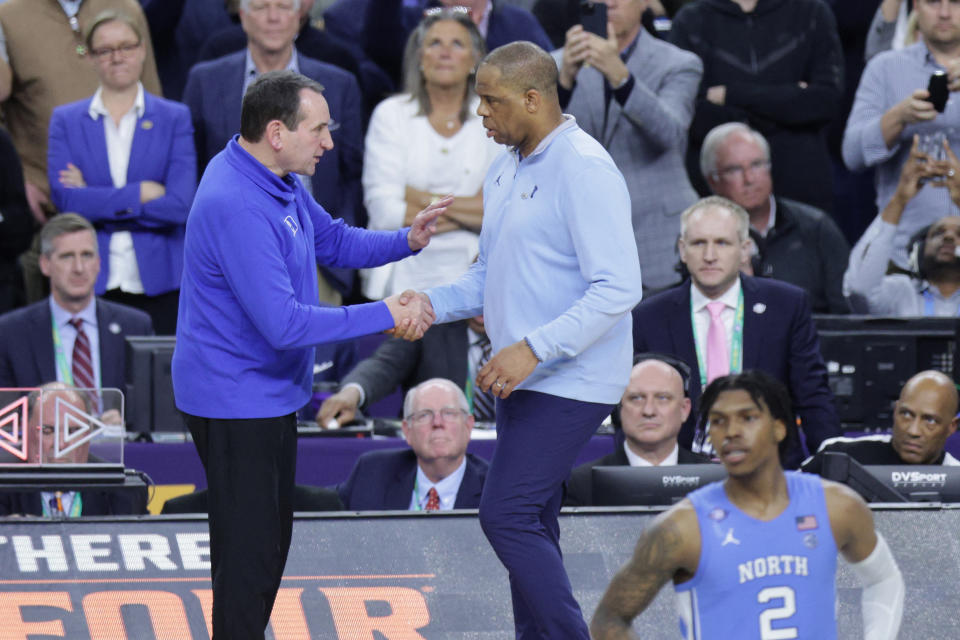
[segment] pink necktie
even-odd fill
[[[707,309],[710,314],[710,323],[707,338],[707,379],[708,383],[714,379],[729,374],[729,358],[727,349],[725,329],[720,315],[726,306],[722,301],[715,301],[707,304]]]

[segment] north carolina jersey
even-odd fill
[[[837,549],[833,538],[820,477],[796,472],[785,472],[789,502],[784,512],[771,521],[760,521],[744,513],[730,502],[721,483],[710,484],[688,495],[695,508],[701,537],[701,550],[697,569],[692,579],[676,586],[681,632],[686,640],[723,640],[731,638],[766,640],[808,639],[836,640],[835,601],[835,576]]]

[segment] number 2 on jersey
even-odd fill
[[[797,627],[772,628],[772,622],[792,617],[796,612],[795,592],[791,587],[781,586],[779,587],[770,587],[762,589],[757,596],[758,603],[766,604],[773,600],[781,599],[783,605],[766,609],[760,614],[759,621],[761,640],[789,640],[798,638],[798,631]]]

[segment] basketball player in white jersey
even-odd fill
[[[812,475],[783,471],[779,457],[797,435],[788,393],[781,383],[759,371],[716,378],[705,390],[701,400],[701,418],[709,419],[709,437],[728,473],[728,480],[701,488],[658,517],[644,531],[628,564],[614,577],[594,615],[591,630],[594,640],[631,639],[630,622],[649,605],[663,585],[672,579],[678,598],[681,634],[688,640],[738,639],[787,640],[794,638],[836,639],[835,573],[837,552],[842,554],[863,583],[862,606],[866,640],[896,639],[902,614],[904,591],[903,578],[884,539],[875,530],[871,512],[861,498],[849,488]]]

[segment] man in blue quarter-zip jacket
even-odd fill
[[[580,450],[618,401],[629,378],[631,363],[631,327],[629,311],[641,298],[640,268],[632,229],[630,200],[624,179],[603,147],[561,112],[557,95],[557,67],[549,55],[531,42],[515,42],[496,49],[480,65],[477,75],[478,113],[493,140],[512,147],[492,163],[483,187],[484,215],[478,260],[459,281],[426,292],[441,322],[483,315],[495,355],[477,374],[477,387],[496,396],[497,448],[486,479],[479,509],[480,524],[509,573],[517,639],[586,639],[590,638],[561,560],[558,518],[564,482]]]
[[[291,538],[296,451],[296,412],[310,398],[315,344],[386,330],[416,340],[429,325],[434,314],[416,299],[402,306],[396,297],[370,304],[336,308],[318,306],[317,264],[356,268],[376,266],[411,255],[428,244],[435,220],[453,199],[445,198],[420,213],[411,227],[392,232],[371,232],[336,221],[311,197],[295,174],[313,175],[318,158],[334,146],[329,131],[331,116],[319,84],[290,70],[262,74],[247,90],[241,109],[241,130],[207,166],[188,219],[173,374],[176,405],[184,413],[207,476],[213,588],[213,639],[262,638],[280,582]]]

